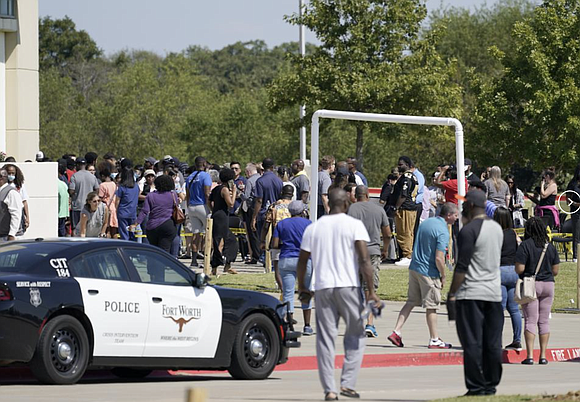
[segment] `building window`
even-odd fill
[[[0,0],[0,17],[15,17],[14,8],[14,0]]]

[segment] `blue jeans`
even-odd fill
[[[181,232],[181,224],[177,226],[177,233],[172,242],[170,253],[172,255],[176,258],[179,256],[181,247],[181,238],[180,234]]]
[[[294,311],[294,298],[297,276],[297,271],[298,257],[292,258],[281,258],[278,263],[278,269],[282,278],[283,294],[283,302],[289,302],[289,310],[292,314]],[[305,280],[305,287],[310,288],[312,276],[312,267],[310,259],[307,265]],[[302,303],[302,310],[312,309],[312,298],[309,303]]]
[[[119,236],[121,240],[125,240],[136,241],[135,235],[134,232],[129,232],[127,228],[129,226],[135,222],[136,218],[134,217],[119,217],[118,215],[118,230]]]
[[[518,276],[515,271],[515,266],[500,266],[501,276],[502,300],[502,306],[505,311],[506,307],[510,315],[513,332],[513,342],[521,342],[522,323],[522,319],[518,304],[514,300],[515,287],[518,279]]]

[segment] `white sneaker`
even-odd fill
[[[577,263],[577,259],[575,257],[572,261],[573,263]]]
[[[404,257],[406,258],[403,258],[399,261],[395,262],[395,265],[400,266],[408,267],[410,265],[411,259]]]

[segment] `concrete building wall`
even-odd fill
[[[25,178],[24,185],[29,196],[28,204],[30,216],[30,226],[22,237],[17,238],[22,239],[49,238],[58,236],[58,171],[58,164],[55,162],[44,162],[42,163],[15,163],[22,171]],[[0,166],[5,165],[1,161]]]
[[[39,63],[38,34],[38,0],[14,0],[14,18],[0,18],[0,151],[5,151],[7,155],[14,156],[18,162],[22,162],[28,159],[35,160],[35,155],[39,148]],[[25,186],[30,198],[28,202],[30,217],[30,226],[22,238],[57,237],[58,213],[57,163],[16,163],[22,169],[25,179]],[[0,166],[6,164],[0,161]]]
[[[38,0],[16,0],[16,6],[17,32],[4,32],[5,42],[5,123],[6,137],[5,150],[7,154],[15,157],[17,161],[34,160],[39,147],[39,68],[38,53]]]

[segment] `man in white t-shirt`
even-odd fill
[[[335,343],[338,333],[338,318],[342,317],[346,325],[344,340],[345,357],[341,378],[340,394],[349,397],[358,398],[359,394],[355,391],[357,377],[363,358],[365,342],[364,322],[361,316],[364,307],[359,278],[359,267],[366,283],[373,283],[373,274],[366,242],[370,241],[365,225],[359,220],[346,215],[349,203],[347,193],[341,189],[335,189],[329,193],[330,214],[323,216],[316,222],[306,228],[303,236],[297,271],[301,299],[306,299],[313,294],[305,286],[306,265],[310,257],[314,273],[317,335],[316,344],[319,377],[325,393],[325,400],[339,399],[334,377]],[[368,301],[374,301],[379,307],[380,301],[372,285],[369,290]]]

